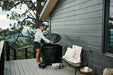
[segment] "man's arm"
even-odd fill
[[[48,43],[52,42],[46,38],[43,34],[44,33],[40,32],[40,36],[42,39]]]

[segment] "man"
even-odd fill
[[[42,39],[48,43],[54,44],[53,43],[53,41],[51,41],[46,38],[45,37],[42,32],[44,29],[44,25],[43,23],[40,27],[39,25],[39,29],[36,29],[35,37],[34,42],[34,46],[36,50],[36,63],[39,64],[40,64],[41,60],[40,59],[40,52],[41,44],[40,46],[41,39]]]

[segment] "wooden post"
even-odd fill
[[[33,52],[34,50],[34,58],[36,58],[36,53],[35,46]]]
[[[9,61],[10,59],[10,49],[9,42],[7,40],[5,44],[6,44],[6,60]]]
[[[25,59],[27,59],[27,48],[25,48]]]
[[[16,49],[11,46],[10,45],[11,50],[12,48],[14,52],[14,60],[16,60]]]
[[[16,50],[14,50],[14,60],[16,60]]]
[[[0,62],[0,75],[4,75],[4,70],[3,72],[4,68],[4,52],[2,52]]]
[[[4,43],[1,51],[1,54],[0,57],[1,55],[0,60],[0,75],[4,75]]]
[[[2,71],[1,75],[4,75],[4,45],[3,47],[3,51],[1,57],[2,57],[1,62],[2,60],[1,71]]]

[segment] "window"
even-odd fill
[[[113,0],[105,0],[105,21],[104,32],[105,30],[104,34],[105,32],[104,37],[105,35],[104,43],[105,47],[104,45],[105,49],[104,47],[105,52],[108,52],[113,53]]]
[[[109,25],[110,37],[110,49],[108,50],[111,50],[109,51],[113,53],[113,0],[110,0],[110,7],[108,8],[110,8],[109,12],[110,10],[109,15]]]

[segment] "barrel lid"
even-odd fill
[[[61,36],[59,34],[55,33],[51,33],[51,34],[46,35],[46,38],[54,42],[55,43],[59,42],[61,40]]]

